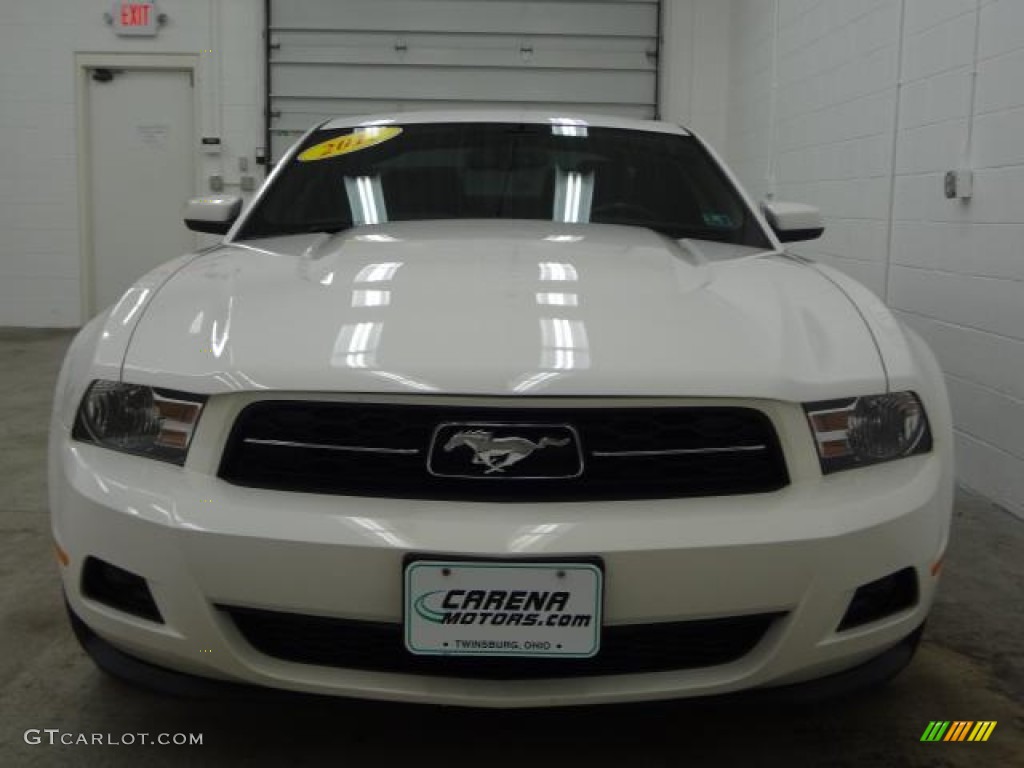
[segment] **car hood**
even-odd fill
[[[153,296],[135,328],[123,362],[125,380],[200,393],[254,390],[435,393],[486,395],[669,396],[721,396],[803,400],[847,396],[884,389],[885,375],[873,337],[849,297],[814,269],[780,255],[707,242],[675,241],[644,229],[603,225],[566,225],[537,222],[399,222],[334,234],[299,235],[224,245],[187,262]]]

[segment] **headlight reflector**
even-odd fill
[[[141,455],[178,464],[183,464],[206,397],[114,381],[99,380],[92,383],[81,402],[72,433],[74,439],[119,451]]]
[[[823,474],[859,466],[864,466],[931,451],[932,441],[925,411],[918,397],[911,391],[807,404],[804,406],[816,443]]]

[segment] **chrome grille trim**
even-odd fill
[[[356,452],[386,454],[413,455],[419,454],[420,450],[415,448],[403,449],[362,446],[354,446],[287,441],[252,438],[245,438],[244,442],[248,444],[290,448],[301,448],[350,452]]]
[[[693,449],[634,450],[626,451],[593,451],[590,455],[604,457],[635,457],[669,455],[706,454],[763,451],[768,448],[764,444],[752,446],[741,446],[713,447]]]

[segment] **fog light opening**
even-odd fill
[[[838,628],[840,632],[870,623],[901,612],[916,605],[918,601],[919,593],[916,571],[908,567],[877,580],[860,586],[856,591]]]
[[[104,605],[132,615],[163,624],[162,617],[145,579],[140,576],[97,558],[90,556],[85,561],[82,572],[81,587],[83,595]]]

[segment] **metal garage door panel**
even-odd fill
[[[310,65],[300,67],[282,66],[275,71],[275,92],[288,93],[304,97],[347,98],[359,99],[385,94],[394,99],[441,100],[458,93],[462,100],[487,100],[498,94],[514,94],[521,100],[549,103],[561,100],[570,92],[576,101],[601,102],[611,93],[618,94],[617,103],[650,104],[653,98],[653,84],[644,72],[616,71],[563,70],[545,71],[540,78],[534,73],[495,68],[480,69],[448,67],[428,68],[393,68],[358,66],[347,66],[341,78],[337,67],[326,65]]]
[[[271,0],[268,31],[269,141],[274,160],[306,127],[337,114],[472,107],[546,107],[649,117],[656,113],[658,0],[379,0],[338,3],[333,0]]]
[[[275,31],[274,42],[279,46],[272,58],[273,64],[370,64],[392,66],[450,66],[636,70],[651,71],[653,63],[650,39],[641,37],[549,36],[529,41],[522,35],[493,34],[483,35],[451,35],[420,33],[399,36],[393,33],[350,33]]]
[[[536,34],[592,34],[649,36],[656,25],[657,3],[652,0],[530,0],[525,1],[497,0],[363,0],[340,3],[335,0],[272,0],[272,26],[276,29],[327,29],[377,31],[436,32],[489,33],[514,30],[519,33]]]

